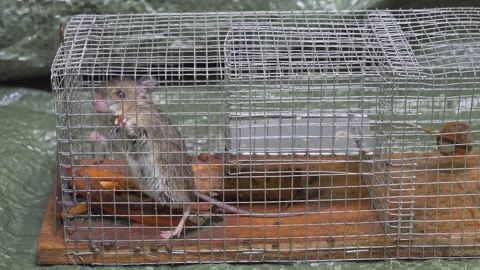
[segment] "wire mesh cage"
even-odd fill
[[[429,9],[417,10],[255,12],[112,15],[75,15],[65,29],[63,42],[52,65],[52,84],[54,89],[58,140],[58,157],[65,252],[71,262],[97,265],[222,262],[278,262],[399,258],[476,257],[478,156],[474,138],[479,126],[478,95],[475,91],[480,50],[480,14],[478,9]]]

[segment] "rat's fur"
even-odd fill
[[[110,117],[111,127],[109,139],[118,142],[113,144],[118,150],[126,153],[126,159],[129,170],[129,176],[134,176],[133,180],[145,194],[161,203],[170,203],[173,208],[180,209],[197,197],[192,193],[195,189],[191,164],[191,158],[187,153],[184,143],[180,134],[163,112],[155,108],[146,95],[155,82],[143,77],[139,82],[128,80],[122,81],[118,80],[106,82],[104,86],[96,89],[96,108],[114,114],[122,114],[127,124],[123,127],[115,125],[116,117]],[[117,91],[122,91],[123,98],[118,95]]]

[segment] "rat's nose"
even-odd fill
[[[92,102],[92,105],[95,107],[97,107],[101,105],[101,101],[99,101],[99,100],[94,98]]]

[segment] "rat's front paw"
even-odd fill
[[[94,131],[89,135],[88,139],[93,141],[97,143],[103,143],[106,139],[106,137],[95,131]]]
[[[116,114],[116,116],[114,124],[117,125],[123,126],[127,126],[128,120],[121,114]]]

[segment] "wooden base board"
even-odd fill
[[[179,239],[157,246],[153,240],[143,246],[138,240],[145,239],[154,239],[155,232],[142,229],[140,225],[133,228],[117,229],[117,236],[112,236],[112,227],[110,233],[92,231],[91,234],[106,239],[103,246],[93,247],[87,243],[65,244],[63,226],[58,230],[57,235],[53,237],[53,228],[54,224],[53,213],[54,198],[52,193],[49,200],[37,247],[37,261],[39,265],[75,264],[96,265],[123,264],[144,264],[248,262],[312,261],[331,260],[370,260],[392,258],[464,257],[476,257],[478,252],[475,234],[462,234],[458,226],[454,226],[449,234],[423,235],[414,236],[410,242],[400,242],[395,240],[395,236],[385,236],[382,223],[378,219],[378,215],[372,210],[370,201],[350,201],[346,203],[334,203],[331,208],[317,215],[313,215],[290,218],[273,218],[225,217],[223,221],[200,231],[188,234],[186,238]],[[111,245],[114,241],[108,241],[109,238],[118,240],[117,245]],[[435,223],[428,226],[435,227]],[[135,237],[137,242],[131,241]]]
[[[90,222],[90,231],[75,231],[79,239],[89,239],[90,242],[75,242],[71,240],[66,244],[63,226],[59,229],[56,236],[53,235],[54,219],[53,211],[55,200],[53,190],[50,196],[41,231],[37,249],[37,260],[39,265],[66,264],[103,265],[134,264],[146,264],[252,262],[279,262],[302,261],[403,259],[414,259],[451,257],[478,257],[480,252],[478,229],[480,212],[477,207],[480,174],[478,157],[458,161],[462,170],[444,169],[454,163],[451,159],[442,160],[432,157],[425,157],[424,161],[418,161],[415,186],[414,220],[411,230],[411,236],[408,241],[398,240],[395,234],[386,235],[384,226],[370,198],[353,198],[349,195],[345,198],[331,200],[331,208],[315,213],[293,217],[277,218],[261,218],[239,217],[232,215],[223,216],[221,222],[197,230],[193,229],[183,238],[160,244],[156,242],[158,231],[154,228],[147,229],[138,224],[120,228],[111,226],[106,227],[100,223]],[[292,212],[306,208],[304,204],[293,205]],[[349,193],[363,194],[358,186],[357,191]],[[350,187],[346,185],[345,194]],[[75,239],[71,234],[68,239]],[[77,223],[85,228],[85,224]]]

